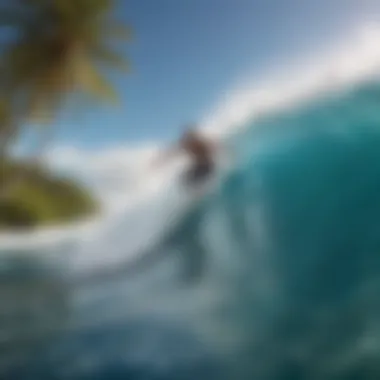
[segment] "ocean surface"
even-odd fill
[[[158,190],[126,210],[80,229],[75,228],[63,239],[2,248],[0,263],[0,378],[13,380],[78,379],[183,380],[187,379],[266,380],[379,379],[380,372],[380,84],[368,81],[255,118],[227,139],[234,156],[234,166],[221,172],[202,194],[183,188],[178,176]]]

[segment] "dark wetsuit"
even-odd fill
[[[192,166],[186,174],[186,181],[191,184],[197,183],[203,180],[207,179],[212,172],[214,168],[212,153],[209,146],[203,141],[199,139],[194,138],[190,139],[185,139],[182,143],[182,145],[185,150],[191,157],[192,162]]]

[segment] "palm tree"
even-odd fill
[[[123,25],[112,19],[111,12],[115,4],[115,0],[9,0],[9,5],[0,11],[0,20],[4,24],[12,24],[19,36],[4,49],[2,62],[4,75],[2,86],[8,95],[10,90],[17,99],[17,106],[24,110],[29,117],[52,116],[64,102],[68,94],[85,94],[94,95],[107,100],[116,100],[116,92],[102,74],[100,70],[108,66],[124,70],[129,68],[128,64],[117,51],[113,51],[110,44],[121,38],[129,40],[130,32]]]
[[[0,46],[0,99],[5,99],[3,115],[0,101],[0,147],[8,144],[12,135],[19,133],[21,125],[31,121],[50,122],[66,104],[67,100],[73,97],[80,99],[85,96],[113,102],[117,100],[116,92],[103,73],[109,68],[125,71],[129,69],[128,63],[118,50],[117,42],[129,41],[131,36],[130,30],[119,21],[115,20],[112,13],[116,4],[116,0],[10,0],[4,5],[0,6],[0,30],[9,36],[4,44]]]

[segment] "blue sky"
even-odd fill
[[[56,142],[94,149],[102,147],[151,140],[167,140],[177,137],[184,123],[200,120],[235,82],[248,73],[258,77],[270,68],[281,66],[281,62],[322,47],[329,40],[340,37],[356,24],[367,19],[378,18],[380,7],[379,1],[361,0],[145,0],[123,0],[117,11],[118,15],[134,29],[134,41],[124,49],[131,62],[134,70],[128,75],[112,76],[123,100],[119,108],[107,107],[96,107],[85,110],[78,116],[66,119],[57,124]]]

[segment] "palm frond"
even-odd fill
[[[79,85],[80,90],[90,95],[109,102],[114,103],[118,103],[118,96],[114,88],[102,74],[97,70],[95,66],[85,59],[83,59],[78,65],[77,72],[78,78],[77,78]]]
[[[54,8],[58,13],[60,17],[62,17],[65,21],[69,21],[77,16],[79,16],[77,11],[76,2],[65,0],[54,0],[53,4]]]
[[[111,9],[115,6],[115,0],[76,0],[76,4],[77,10],[84,18],[90,18],[95,20],[100,17],[104,18],[105,15],[109,13]]]
[[[131,28],[124,25],[125,24],[117,23],[108,23],[106,27],[103,28],[104,38],[106,38],[123,41],[125,42],[129,42],[131,41],[133,37],[133,33]]]
[[[97,45],[91,49],[92,56],[94,60],[100,64],[105,65],[118,70],[125,72],[129,72],[131,68],[129,61],[124,58],[121,54],[101,45]]]
[[[17,123],[26,121],[35,123],[40,122],[45,124],[53,119],[64,106],[69,98],[81,94],[94,99],[115,103],[119,100],[115,89],[104,75],[103,70],[109,68],[127,72],[131,71],[129,62],[113,47],[113,43],[130,41],[133,33],[119,21],[113,20],[113,9],[117,0],[7,0],[7,5],[0,6],[0,29],[10,26],[16,31],[17,38],[5,43],[0,49],[0,98],[5,95],[11,99],[11,111],[13,116],[17,114]],[[0,126],[6,115],[2,110],[0,102]]]

